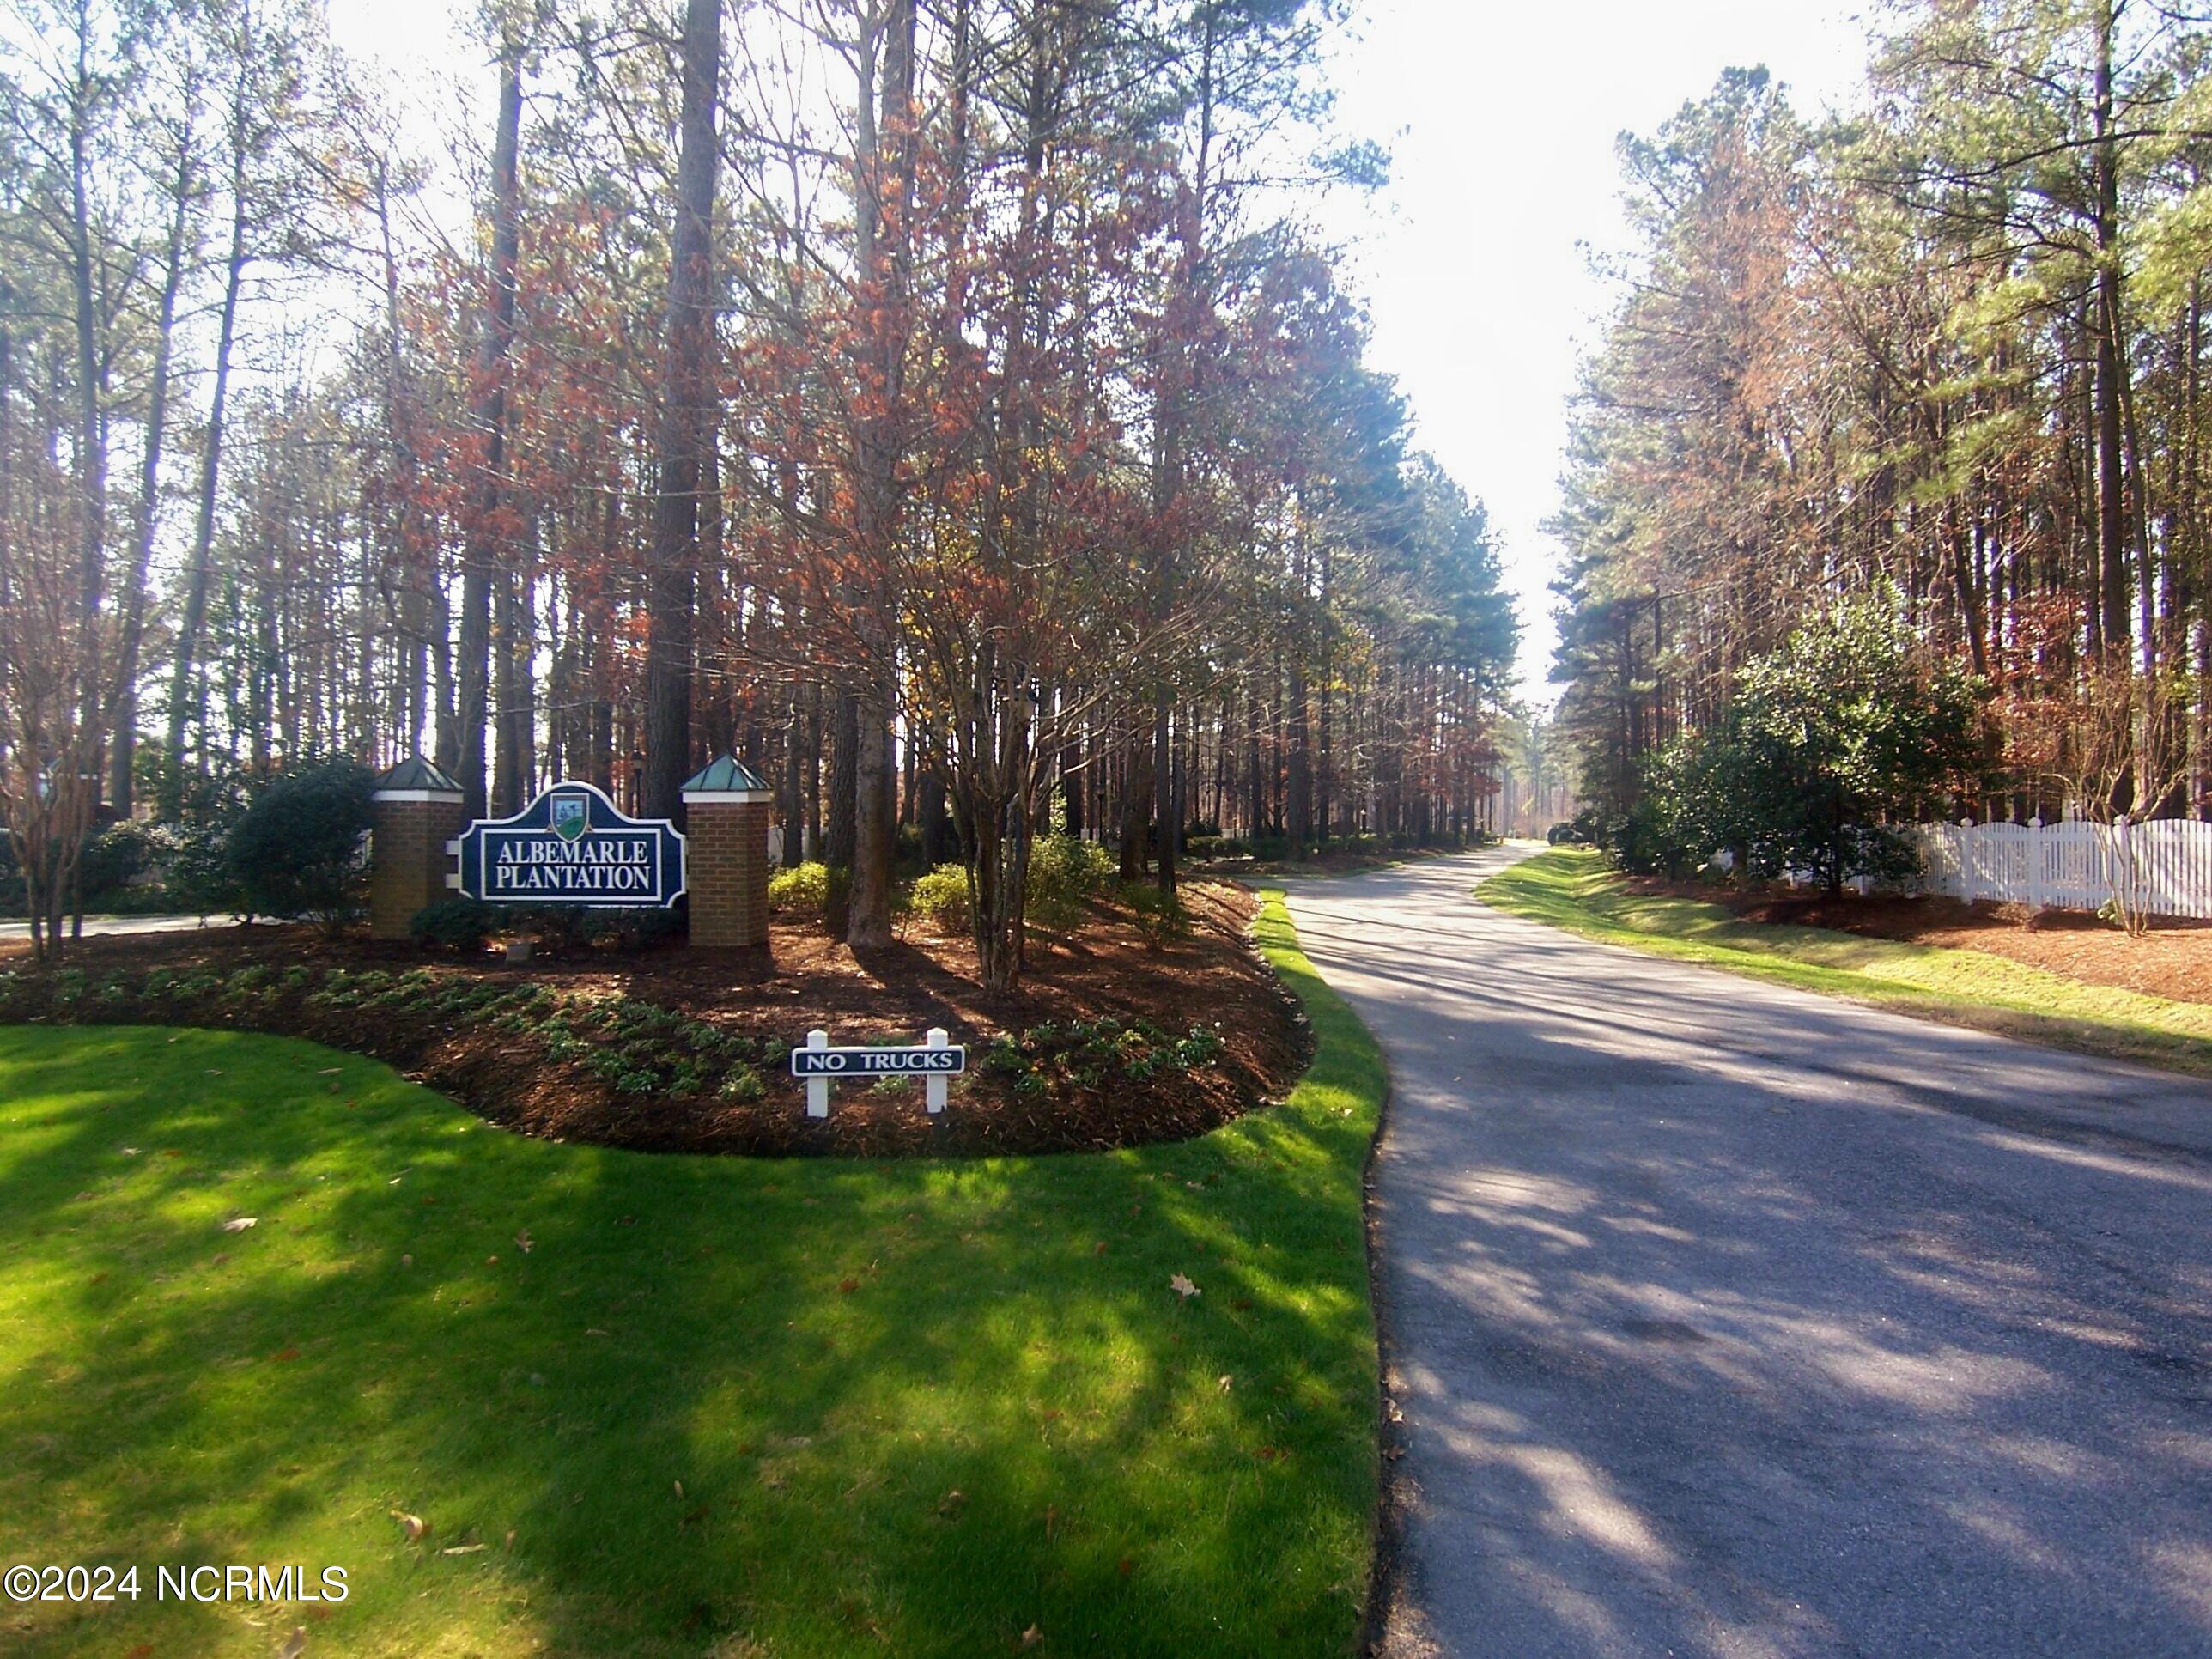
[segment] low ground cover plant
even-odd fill
[[[549,1061],[575,1065],[617,1095],[635,1100],[707,1097],[740,1102],[759,1099],[788,1059],[789,1043],[777,1038],[748,1036],[644,999],[562,990],[543,983],[438,971],[251,963],[230,970],[115,969],[94,976],[74,968],[46,972],[0,971],[0,1023],[110,1021],[133,1014],[184,1024],[205,1014],[227,1023],[255,1023],[292,1006],[326,1013],[368,1013],[403,1022],[458,1021],[535,1045]],[[1147,1021],[1103,1018],[1094,1022],[1040,1023],[989,1044],[980,1055],[979,1070],[1009,1079],[1018,1097],[1041,1097],[1064,1085],[1090,1092],[1190,1073],[1219,1059],[1224,1046],[1217,1030],[1196,1024],[1176,1035]]]

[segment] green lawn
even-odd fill
[[[1510,867],[1480,884],[1475,895],[1498,908],[1612,943],[1948,1022],[1993,1030],[2084,1053],[2128,1059],[2200,1075],[2212,1075],[2212,1007],[2081,982],[1992,954],[1864,938],[1833,930],[1747,921],[1721,906],[1680,898],[1633,894],[1595,852],[1556,848]]]
[[[1383,1084],[1380,1055],[1300,954],[1280,902],[1268,903],[1262,940],[1319,1028],[1320,1056],[1291,1101],[1194,1142],[1123,1153],[969,1162],[762,1161],[644,1155],[517,1139],[374,1064],[291,1040],[141,1028],[0,1028],[0,1562],[138,1564],[143,1595],[96,1609],[0,1606],[0,1649],[33,1655],[267,1655],[301,1618],[295,1609],[155,1602],[155,1567],[204,1563],[344,1567],[352,1595],[308,1627],[310,1652],[402,1655],[1347,1654],[1353,1646],[1369,1574],[1376,1482],[1376,1375],[1359,1186]],[[394,1510],[430,1525],[410,1543]]]

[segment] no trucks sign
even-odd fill
[[[550,786],[521,811],[506,819],[474,821],[453,845],[460,863],[458,885],[464,894],[484,902],[605,908],[666,908],[685,891],[684,839],[666,819],[630,819],[603,793],[589,783],[563,782]]]

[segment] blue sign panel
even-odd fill
[[[552,785],[514,817],[473,822],[459,838],[460,890],[466,895],[486,902],[614,908],[668,908],[685,890],[684,837],[665,819],[636,820],[626,817],[605,794],[589,783],[563,782]]]

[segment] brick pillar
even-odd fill
[[[720,948],[763,945],[768,942],[767,854],[769,805],[764,791],[686,791],[684,796],[686,810],[686,873],[690,898],[690,944],[694,947]]]
[[[447,878],[457,867],[447,845],[465,829],[461,793],[436,787],[379,787],[373,795],[370,899],[371,937],[382,939],[407,939],[412,917],[423,908],[456,896]]]

